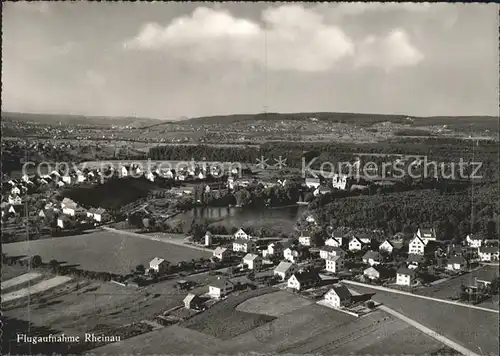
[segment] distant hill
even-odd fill
[[[29,122],[33,122],[52,125],[63,124],[69,125],[92,126],[108,127],[113,126],[122,126],[141,127],[168,122],[162,120],[149,118],[127,117],[92,116],[74,115],[46,114],[21,113],[15,112],[2,112],[2,120],[8,120]]]
[[[465,126],[473,124],[476,125],[480,123],[498,127],[498,118],[493,116],[446,116],[424,117],[417,117],[405,115],[395,115],[375,114],[353,113],[317,112],[311,113],[269,113],[247,114],[225,115],[210,116],[191,118],[182,122],[190,124],[227,124],[241,122],[247,122],[261,120],[277,121],[286,120],[319,121],[336,122],[340,123],[364,125],[372,125],[379,122],[390,122],[403,124],[424,125],[456,125]]]

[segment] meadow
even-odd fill
[[[176,245],[108,232],[97,232],[89,234],[13,243],[3,245],[3,252],[10,256],[29,256],[40,255],[44,263],[54,259],[63,264],[75,265],[79,268],[86,270],[100,272],[106,272],[118,274],[127,274],[139,264],[147,266],[154,257],[160,257],[174,264],[183,261],[191,261],[192,259],[207,258],[212,255],[207,252]]]

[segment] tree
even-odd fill
[[[36,268],[40,266],[41,266],[42,262],[41,256],[37,255],[36,255],[32,257],[30,263],[32,268]]]
[[[137,264],[135,271],[139,272],[139,273],[143,274],[145,273],[145,269],[144,265],[140,264],[138,266]]]

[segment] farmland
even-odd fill
[[[97,232],[90,234],[30,241],[7,244],[3,245],[3,252],[10,256],[27,256],[40,255],[43,261],[47,262],[54,259],[60,262],[76,265],[85,270],[105,272],[120,274],[127,274],[139,264],[147,265],[151,259],[157,256],[174,263],[181,261],[188,261],[202,257],[210,257],[210,253],[185,247],[108,232]]]
[[[47,291],[58,286],[67,283],[72,279],[70,277],[62,276],[57,276],[50,279],[42,281],[38,283],[28,287],[2,295],[2,303],[6,303],[11,301]]]
[[[464,307],[451,305],[434,301],[428,300],[376,290],[366,287],[359,287],[352,288],[361,293],[375,293],[373,299],[387,306],[444,336],[475,352],[479,351],[478,347],[480,347],[483,353],[498,354],[498,335],[499,325],[498,314]]]
[[[484,266],[477,270],[448,280],[437,285],[416,290],[416,293],[427,296],[443,299],[456,298],[460,291],[461,284],[468,285],[475,285],[475,279],[490,281],[499,274],[498,267],[494,266]],[[479,304],[478,305],[482,307],[499,310],[498,295],[486,300]]]
[[[285,291],[280,291],[263,295],[249,299],[237,306],[236,310],[244,312],[268,315],[277,317],[301,308],[308,305],[312,304],[313,302],[309,300]]]
[[[252,297],[272,292],[275,289],[269,288],[265,288],[237,295],[231,295],[227,299],[216,304],[206,311],[197,315],[181,324],[182,326],[214,336],[221,339],[229,339],[253,329],[266,323],[274,319],[274,317],[240,311],[236,308],[239,304]]]

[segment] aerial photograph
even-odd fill
[[[494,3],[300,2],[166,2],[8,1],[2,3],[1,178],[1,355],[357,355],[499,356],[499,248],[500,226],[499,5]]]

